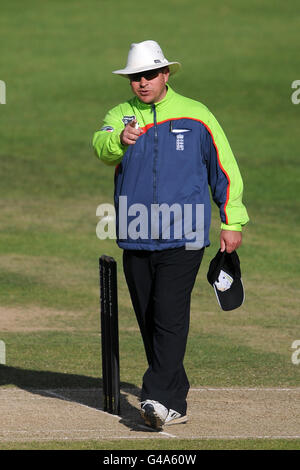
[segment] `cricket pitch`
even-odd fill
[[[139,390],[134,388],[121,390],[121,416],[108,414],[102,410],[102,389],[49,389],[45,390],[31,389],[23,389],[15,388],[0,388],[0,442],[29,442],[34,441],[140,439],[244,439],[248,438],[293,439],[300,439],[300,388],[191,388],[188,397],[188,423],[166,426],[160,432],[152,430],[144,425],[139,413]]]

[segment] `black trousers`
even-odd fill
[[[189,382],[183,364],[187,341],[190,319],[190,306],[191,294],[204,253],[204,248],[200,250],[186,250],[184,246],[179,248],[157,251],[133,250],[123,250],[123,267],[132,302],[143,340],[148,363],[148,368],[144,374],[141,395],[141,401],[148,399],[155,400],[180,413],[185,415],[187,406],[186,399],[189,389]]]

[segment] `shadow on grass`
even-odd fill
[[[97,410],[104,411],[103,406],[103,396],[102,389],[103,383],[102,379],[87,376],[49,371],[42,371],[30,370],[0,365],[0,386],[13,385],[28,392],[42,396],[77,403]],[[129,402],[128,395],[133,395],[139,398],[139,390],[133,383],[121,382],[120,399],[120,405],[121,409],[120,418],[120,422],[132,430],[137,431],[141,431],[140,425],[142,424],[138,409]]]

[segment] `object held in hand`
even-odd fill
[[[213,286],[219,306],[225,311],[233,310],[239,307],[243,304],[245,296],[244,289],[241,277],[240,262],[238,255],[236,251],[229,253],[219,250],[215,257],[211,260],[207,276],[208,282]]]

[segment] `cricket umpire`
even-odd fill
[[[199,102],[176,93],[168,83],[169,76],[177,72],[182,65],[178,62],[171,62],[166,59],[158,43],[151,40],[131,44],[126,67],[112,72],[128,79],[134,97],[116,106],[107,113],[100,129],[93,134],[93,146],[97,156],[106,164],[115,167],[114,182],[117,243],[123,251],[123,267],[132,302],[143,340],[149,368],[144,373],[141,395],[141,414],[146,424],[158,430],[164,425],[187,422],[187,398],[189,383],[183,364],[189,328],[191,294],[202,259],[205,247],[210,246],[209,233],[211,216],[210,193],[219,210],[221,223],[220,248],[230,253],[240,246],[242,239],[242,226],[249,221],[246,209],[242,202],[243,184],[237,163],[222,128],[207,107]],[[147,217],[142,209],[147,209]]]

